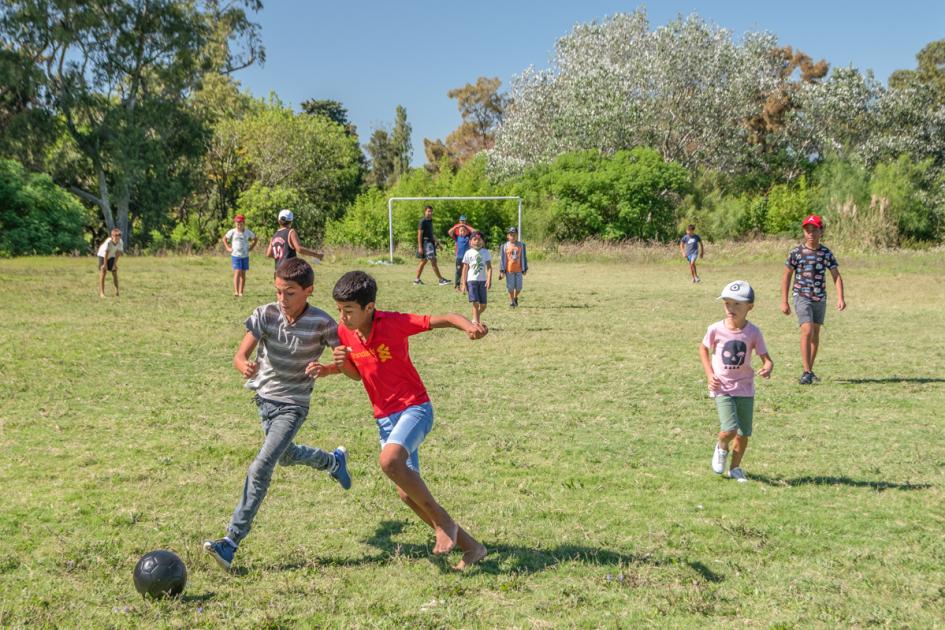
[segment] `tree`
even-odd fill
[[[257,187],[295,191],[305,202],[305,212],[299,212],[298,230],[302,233],[302,223],[307,224],[308,238],[318,238],[326,220],[340,215],[357,194],[361,183],[361,152],[356,139],[346,133],[343,127],[325,117],[297,114],[274,100],[238,123],[238,150],[249,165],[252,179]]]
[[[108,230],[117,224],[128,239],[133,196],[140,213],[150,193],[161,190],[164,204],[187,193],[179,176],[188,172],[174,164],[182,155],[188,161],[198,156],[205,131],[184,100],[206,71],[228,72],[254,62],[260,51],[256,26],[247,19],[244,7],[254,11],[261,9],[260,0],[206,0],[184,3],[167,0],[143,0],[133,3],[116,0],[89,0],[81,3],[50,0],[7,0],[0,16],[0,35],[6,45],[33,60],[42,73],[44,98],[61,118],[80,152],[87,157],[91,170],[69,189],[100,208]],[[230,47],[230,43],[240,43],[239,50]]]
[[[385,188],[394,171],[394,147],[389,133],[384,129],[375,129],[365,148],[369,157],[369,170],[365,180],[367,184],[380,188]]]
[[[448,160],[453,171],[482,151],[493,148],[495,140],[495,133],[509,104],[508,96],[497,93],[501,82],[498,78],[479,77],[474,84],[468,83],[462,87],[450,90],[447,94],[449,98],[456,99],[462,122],[459,127],[448,135],[445,144],[440,140],[431,141],[425,138],[424,143],[428,170],[435,172],[444,158]]]
[[[399,104],[396,108],[395,122],[391,138],[393,157],[393,177],[398,178],[409,171],[412,158],[412,142],[411,138],[412,130],[411,126],[407,121],[407,114],[406,109]]]
[[[936,95],[939,102],[945,105],[945,39],[934,41],[928,44],[916,55],[918,67],[914,70],[897,70],[890,76],[889,83],[890,88],[900,89],[925,85],[931,87]]]
[[[345,128],[346,132],[350,135],[357,135],[357,130],[356,126],[352,124],[348,118],[348,111],[340,101],[325,99],[309,99],[301,103],[302,110],[307,114],[314,116],[323,116]]]
[[[545,70],[528,69],[512,82],[511,104],[497,131],[494,149],[489,152],[494,172],[516,173],[533,164],[546,163],[561,153],[593,148],[608,153],[640,145],[655,147],[663,157],[687,167],[703,167],[733,173],[744,169],[749,131],[745,121],[757,114],[759,95],[767,94],[779,84],[781,68],[771,52],[778,43],[769,33],[748,33],[737,44],[728,31],[709,24],[697,16],[679,18],[651,32],[644,10],[618,15],[598,23],[580,25],[558,42],[552,68]]]

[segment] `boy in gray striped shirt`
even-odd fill
[[[248,470],[240,499],[230,521],[225,538],[204,542],[204,548],[225,570],[230,568],[239,544],[251,529],[253,520],[266,494],[276,465],[305,465],[328,472],[346,491],[352,486],[346,463],[346,451],[341,445],[332,452],[297,444],[292,441],[307,417],[314,380],[306,374],[306,367],[317,362],[324,349],[338,346],[337,322],[325,312],[308,304],[307,300],[313,290],[314,272],[302,258],[291,258],[275,271],[276,302],[257,307],[245,322],[246,333],[234,357],[234,366],[247,380],[246,387],[254,391],[264,437],[262,446]],[[255,362],[250,356],[256,350]]]

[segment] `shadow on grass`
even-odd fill
[[[592,565],[617,567],[644,564],[652,566],[686,566],[706,581],[721,582],[724,578],[702,563],[678,558],[663,558],[648,554],[627,554],[612,550],[571,544],[563,544],[548,548],[536,548],[499,544],[483,541],[490,554],[471,571],[479,571],[491,574],[531,574],[569,562],[578,562]],[[446,558],[432,555],[429,545],[396,543],[392,538],[403,531],[407,523],[403,521],[382,521],[372,536],[363,541],[369,545],[378,549],[381,553],[354,558],[314,558],[312,562],[284,564],[272,568],[279,570],[291,570],[300,569],[313,563],[338,566],[356,566],[389,564],[392,558],[427,559],[445,573],[454,572]],[[454,562],[459,558],[455,553],[449,557]]]
[[[918,484],[908,483],[899,483],[880,481],[858,480],[843,476],[809,476],[787,479],[757,474],[751,475],[750,480],[773,486],[787,486],[791,487],[811,485],[836,486],[840,485],[854,487],[869,488],[876,491],[893,490],[923,490],[933,486],[927,483]]]
[[[894,377],[872,378],[840,379],[836,382],[843,384],[886,384],[891,383],[914,384],[945,383],[945,378],[927,377],[902,377],[892,376]]]

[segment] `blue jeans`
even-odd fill
[[[323,450],[293,443],[293,439],[305,421],[308,411],[308,406],[266,400],[257,396],[255,400],[258,407],[261,425],[264,435],[263,444],[249,468],[244,482],[243,491],[227,529],[228,536],[238,544],[249,532],[256,514],[267,493],[276,464],[286,465],[307,465],[320,470],[327,470],[332,460],[331,455]]]

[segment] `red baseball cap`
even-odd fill
[[[802,227],[809,225],[813,225],[815,227],[819,229],[823,229],[823,222],[822,218],[818,215],[813,214],[806,217],[802,223]]]
[[[245,216],[241,214],[237,215],[236,214],[235,221],[238,222],[245,222]]]

